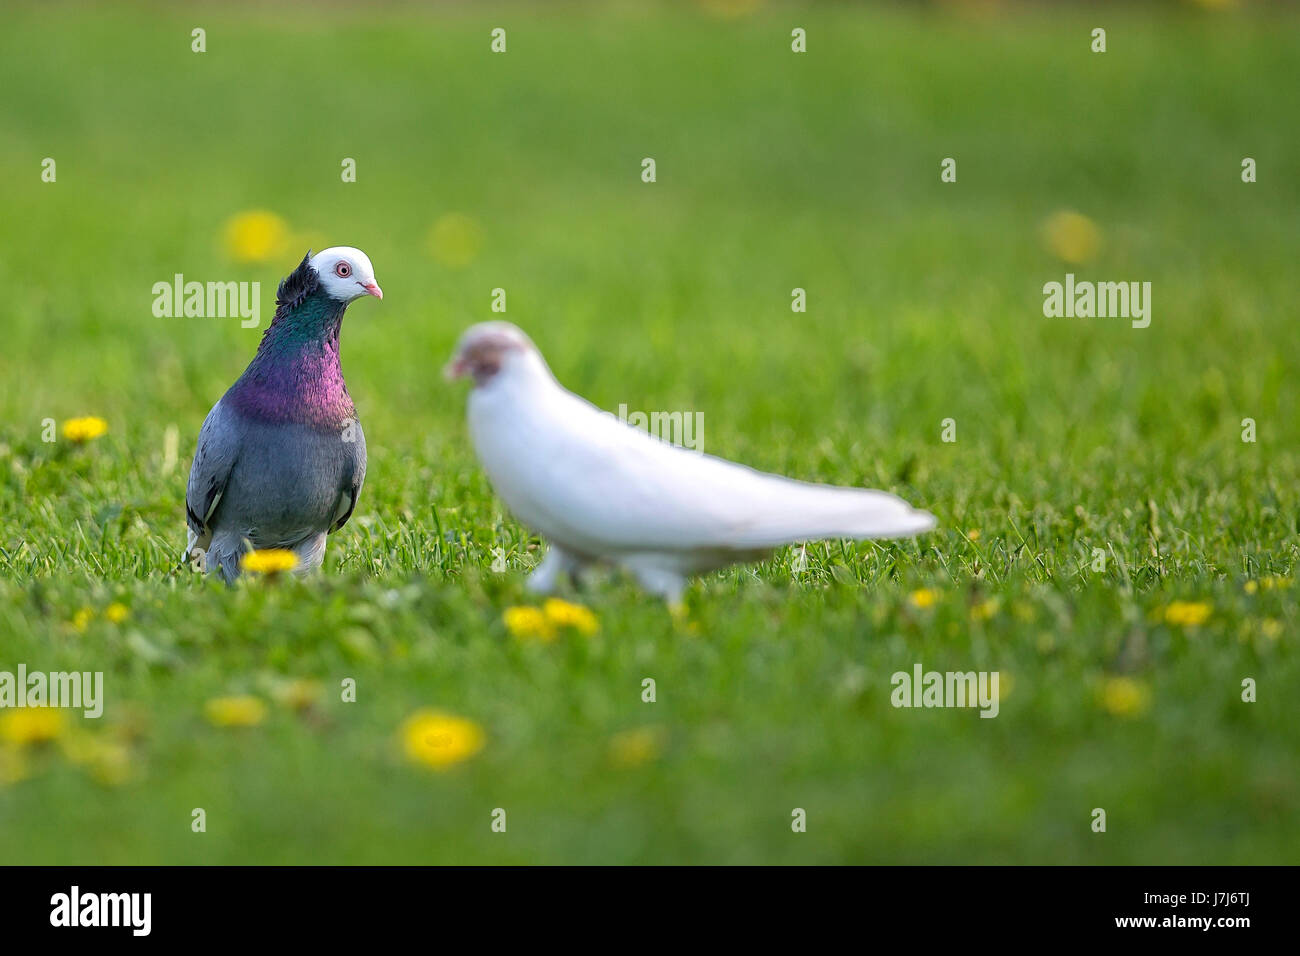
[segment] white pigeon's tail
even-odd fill
[[[902,499],[882,491],[814,484],[766,475],[759,506],[753,509],[753,517],[735,529],[735,544],[744,547],[773,547],[809,540],[842,538],[869,539],[913,536],[934,529],[936,518],[927,511],[915,509]]]

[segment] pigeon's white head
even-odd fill
[[[511,323],[503,321],[490,321],[471,326],[462,336],[450,361],[443,372],[449,380],[472,377],[477,387],[482,387],[496,381],[540,368],[545,369],[545,365],[536,347],[524,332]]]
[[[382,300],[384,294],[376,281],[372,264],[364,252],[352,247],[341,246],[328,248],[310,258],[310,265],[318,276],[322,287],[328,296],[339,301],[350,302],[364,295],[372,295]]]

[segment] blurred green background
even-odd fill
[[[1296,339],[1300,22],[1291,8],[1257,4],[790,4],[719,2],[663,4],[11,5],[0,37],[0,322],[0,670],[105,670],[108,700],[102,721],[67,714],[47,728],[0,713],[0,862],[1293,862],[1300,847],[1295,589],[1297,505]],[[705,450],[806,479],[891,488],[939,515],[942,530],[915,543],[818,544],[701,581],[681,621],[616,577],[577,597],[600,618],[599,634],[543,644],[511,638],[501,620],[542,547],[497,504],[466,443],[463,393],[438,374],[463,327],[488,318],[494,287],[566,385],[605,408],[702,411]],[[369,478],[352,524],[332,538],[325,574],[307,582],[249,582],[233,592],[171,571],[184,541],[184,482],[202,416],[252,357],[261,333],[232,319],[154,317],[152,286],[162,280],[260,281],[266,322],[276,282],[312,247],[358,245],[372,258],[386,298],[349,308],[342,359],[370,446]],[[999,669],[1006,693],[999,716],[891,708],[889,674],[921,662],[929,670]],[[1077,277],[1153,283],[1152,323],[1043,317],[1042,284]],[[471,720],[484,736],[480,752],[441,770],[404,755],[402,722],[426,706]],[[83,447],[41,441],[42,421],[102,416],[109,432]],[[1259,681],[1258,703],[1240,702],[1244,677]],[[1108,810],[1108,833],[1091,832],[1093,807]],[[207,833],[190,832],[192,808],[207,810]],[[957,183],[939,181],[944,157],[957,159]],[[1107,52],[1090,52],[1092,28],[1107,29]],[[1242,158],[1257,160],[1258,183],[1241,182]],[[642,678],[657,679],[658,702],[641,702]],[[807,289],[807,313],[790,312],[793,288]],[[807,833],[790,832],[794,807],[808,811]],[[506,834],[488,828],[495,807],[508,811]],[[344,678],[357,680],[357,703],[339,700]],[[791,52],[793,28],[807,30],[807,53]],[[57,182],[41,182],[42,158],[56,159]],[[641,182],[642,158],[656,159],[657,182]],[[490,52],[495,27],[506,29],[507,53]],[[356,159],[357,182],[340,181],[343,158]]]

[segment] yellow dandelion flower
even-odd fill
[[[1258,582],[1254,580],[1249,580],[1245,582],[1244,587],[1245,592],[1249,594],[1255,594],[1258,589]]]
[[[1261,587],[1265,590],[1270,590],[1286,588],[1290,586],[1292,582],[1291,578],[1283,576],[1267,576],[1259,580]]]
[[[63,422],[61,427],[64,437],[68,440],[77,444],[81,444],[99,438],[107,432],[108,424],[104,419],[93,416],[88,416],[69,419]]]
[[[972,542],[978,542],[981,537],[981,531],[977,528],[967,530],[966,535],[967,539]]]
[[[625,768],[639,766],[657,759],[663,751],[665,733],[659,727],[643,727],[619,732],[612,737],[609,744],[609,758],[614,765]]]
[[[556,598],[550,598],[544,602],[542,610],[547,620],[557,627],[574,629],[588,636],[595,634],[599,626],[597,616],[586,607]]]
[[[61,751],[70,763],[85,767],[93,779],[102,784],[113,786],[126,782],[132,771],[130,749],[124,742],[107,738],[103,734],[71,733],[59,742]]]
[[[555,625],[541,609],[530,606],[514,606],[506,609],[503,614],[503,621],[510,634],[519,639],[537,638],[545,642],[554,641],[557,635]]]
[[[303,711],[313,707],[320,697],[323,685],[319,681],[303,678],[296,678],[284,682],[277,685],[273,693],[276,700],[283,705],[295,711]]]
[[[996,598],[989,598],[974,604],[971,608],[971,617],[975,620],[987,620],[995,615],[1000,605],[1000,601]]]
[[[19,746],[44,743],[58,738],[64,731],[64,719],[62,713],[58,710],[46,707],[28,707],[12,710],[0,716],[0,739]]]
[[[274,548],[253,550],[245,554],[240,562],[242,570],[256,574],[273,575],[295,569],[299,562],[296,554],[292,551],[287,549]]]
[[[424,709],[417,712],[406,720],[401,730],[405,753],[411,761],[437,769],[443,769],[466,760],[480,751],[485,744],[485,735],[481,726],[469,719],[433,710]]]
[[[205,703],[204,712],[208,721],[216,727],[250,727],[260,725],[267,715],[267,706],[260,698],[249,695],[236,695],[210,699]]]
[[[224,228],[224,247],[227,254],[237,262],[256,263],[278,259],[287,252],[288,224],[276,214],[261,210],[241,212],[228,220]]]
[[[428,247],[432,256],[439,264],[452,268],[462,268],[470,264],[477,256],[483,243],[483,229],[473,218],[459,212],[451,212],[442,216],[433,224],[429,236]]]
[[[1263,635],[1271,640],[1275,640],[1279,638],[1283,630],[1282,624],[1277,619],[1271,618],[1261,621],[1261,631]]]
[[[1123,676],[1107,677],[1100,688],[1099,698],[1101,706],[1110,714],[1125,717],[1137,716],[1146,710],[1149,705],[1150,693],[1146,686],[1131,678]]]
[[[119,602],[113,602],[105,609],[104,616],[111,622],[117,624],[125,620],[129,615],[129,609],[123,604]]]
[[[924,588],[915,591],[910,594],[909,599],[910,603],[917,608],[924,609],[931,607],[937,602],[938,594],[934,589]]]
[[[1046,221],[1043,228],[1044,239],[1051,252],[1066,263],[1081,264],[1089,262],[1096,256],[1101,244],[1100,230],[1090,218],[1071,210],[1063,210],[1052,214]]]
[[[118,786],[126,782],[132,777],[133,769],[129,747],[117,742],[107,742],[100,745],[87,765],[92,779],[104,786]]]
[[[1212,606],[1204,602],[1173,601],[1165,608],[1164,618],[1167,623],[1177,626],[1190,628],[1199,626],[1207,620],[1212,610]]]
[[[74,630],[81,632],[85,632],[94,617],[94,611],[88,607],[83,607],[74,614],[70,623]]]

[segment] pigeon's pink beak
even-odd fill
[[[383,296],[382,289],[374,282],[368,283],[359,283],[367,293],[377,298],[382,300]]]
[[[445,380],[450,381],[454,381],[464,377],[468,372],[468,365],[464,359],[457,357],[452,360],[444,367],[443,372]]]

